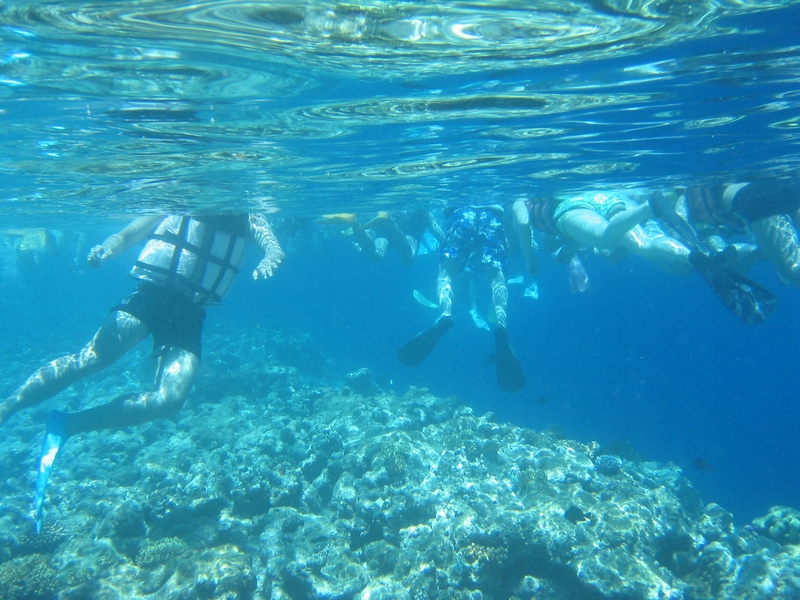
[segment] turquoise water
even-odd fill
[[[133,289],[128,273],[136,248],[97,271],[84,266],[86,251],[138,214],[264,210],[279,224],[284,218],[487,202],[591,190],[660,189],[717,179],[797,177],[800,132],[800,2],[498,1],[444,3],[202,2],[20,2],[0,5],[0,332],[0,394],[9,393],[43,362],[82,347],[114,304]],[[511,395],[496,389],[490,335],[472,325],[465,296],[457,296],[454,328],[420,368],[399,365],[394,353],[403,342],[432,323],[437,313],[414,301],[413,290],[435,299],[436,252],[420,256],[407,267],[393,250],[381,264],[368,261],[336,227],[277,230],[288,257],[274,279],[256,283],[243,276],[223,305],[208,312],[202,373],[178,426],[203,439],[203,407],[225,397],[246,427],[272,416],[258,404],[272,391],[284,401],[303,386],[346,386],[348,373],[368,367],[382,391],[402,396],[413,385],[445,398],[455,396],[479,415],[492,410],[496,421],[530,428],[676,465],[707,502],[719,503],[743,527],[778,505],[800,507],[796,357],[800,351],[799,290],[782,284],[766,263],[748,274],[778,295],[778,309],[768,321],[748,328],[727,311],[698,276],[673,277],[634,257],[613,264],[589,254],[584,261],[592,287],[584,294],[571,293],[565,269],[543,256],[538,300],[524,297],[520,286],[510,286],[509,332],[529,384]],[[5,480],[0,516],[17,527],[24,519],[47,408],[76,409],[150,385],[149,341],[118,365],[17,418],[0,454]],[[143,474],[161,454],[166,470],[180,471],[183,437],[171,447],[175,427],[170,420],[132,432],[90,435],[65,456],[50,488],[49,521],[76,519],[81,481],[98,473],[95,497],[116,504],[135,468],[116,471],[112,458],[151,444]],[[12,250],[21,227],[62,231],[60,251],[23,259]],[[290,385],[275,373],[297,368]],[[259,259],[250,253],[247,274]]]
[[[2,99],[3,215],[17,220],[57,213],[81,216],[162,209],[278,208],[310,214],[512,196],[592,187],[682,184],[697,177],[787,174],[796,168],[797,98],[796,2],[491,2],[464,3],[184,2],[14,2],[0,9],[0,95]]]

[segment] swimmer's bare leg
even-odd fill
[[[37,532],[41,531],[46,487],[56,456],[66,440],[76,433],[136,425],[150,420],[175,414],[181,407],[192,386],[200,361],[196,355],[183,349],[170,348],[159,362],[155,390],[151,392],[125,395],[105,404],[74,413],[65,413],[53,410],[48,416],[47,427],[39,460],[34,505],[35,524]]]
[[[783,281],[795,286],[800,286],[800,237],[791,216],[786,215],[778,215],[758,220],[751,223],[750,228],[759,246],[764,254],[772,264]]]
[[[23,408],[29,407],[53,396],[78,380],[98,372],[112,364],[149,334],[147,328],[139,319],[123,311],[114,311],[108,317],[89,343],[78,353],[56,359],[38,369],[22,386],[0,404],[0,423],[6,422],[10,416]]]
[[[454,298],[452,286],[452,278],[449,270],[445,264],[440,265],[437,281],[437,295],[442,317],[451,317]]]
[[[621,245],[629,251],[642,257],[670,273],[676,275],[687,275],[694,271],[689,259],[690,250],[680,242],[664,233],[655,222],[649,222],[648,227],[636,226],[624,236]]]
[[[522,368],[510,344],[507,328],[507,315],[508,291],[504,274],[501,269],[496,269],[491,280],[491,286],[492,302],[494,307],[496,322],[494,330],[495,344],[495,368],[498,384],[501,389],[511,392],[515,392],[524,388],[526,384]]]
[[[491,298],[495,313],[495,324],[497,328],[505,328],[507,324],[507,316],[508,290],[505,277],[502,270],[496,269],[491,281]]]
[[[404,234],[398,229],[399,235],[396,243],[396,247],[400,256],[402,262],[407,265],[412,263],[418,252],[420,244],[416,239],[409,235]]]
[[[170,348],[159,361],[155,390],[149,392],[135,393],[122,396],[108,403],[89,409],[65,415],[65,431],[68,436],[82,432],[106,429],[116,429],[139,424],[156,419],[174,415],[180,410],[193,384],[200,362],[199,358],[194,353],[178,348]]]

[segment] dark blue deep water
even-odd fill
[[[355,211],[367,215],[383,209],[506,201],[529,195],[585,190],[671,187],[711,178],[797,176],[800,123],[800,7],[796,2],[716,3],[711,6],[661,2],[659,15],[623,10],[610,2],[574,2],[545,27],[520,3],[441,4],[417,16],[441,13],[439,37],[417,47],[407,29],[415,16],[372,7],[346,13],[363,30],[356,36],[341,14],[316,3],[275,6],[273,16],[248,14],[223,1],[194,16],[190,5],[156,16],[155,3],[141,3],[141,15],[122,6],[40,2],[24,11],[2,6],[0,81],[0,234],[5,235],[0,260],[0,351],[28,369],[5,375],[0,393],[10,393],[42,361],[79,348],[134,283],[127,275],[135,250],[95,271],[81,262],[87,250],[139,213],[276,209],[281,217]],[[613,265],[591,254],[583,260],[592,284],[587,293],[571,293],[565,268],[543,255],[538,300],[523,297],[520,286],[510,287],[509,331],[529,384],[521,393],[503,393],[495,383],[491,333],[473,327],[464,295],[456,295],[455,327],[419,369],[404,368],[395,358],[395,349],[437,317],[411,297],[415,288],[434,299],[438,257],[425,254],[406,267],[393,250],[382,263],[371,263],[332,227],[320,238],[281,238],[289,257],[274,279],[259,283],[242,276],[223,305],[209,310],[205,331],[224,332],[259,327],[306,333],[340,376],[365,366],[400,395],[410,386],[427,387],[439,396],[455,395],[478,412],[493,411],[498,419],[537,429],[558,428],[569,438],[606,444],[623,441],[647,459],[678,464],[708,502],[718,502],[744,524],[776,505],[800,507],[799,385],[800,289],[783,285],[765,262],[748,274],[779,296],[777,311],[768,321],[748,328],[727,311],[699,276],[674,277],[633,256]],[[27,266],[13,253],[13,229],[47,227],[66,232],[65,249]],[[464,37],[441,33],[444,24],[461,17],[475,24]],[[588,30],[569,44],[553,31],[576,26],[577,15]],[[554,40],[552,47],[535,39],[537,22]],[[75,266],[76,231],[86,236]],[[692,466],[699,456],[711,469]],[[259,258],[252,251],[245,274]]]

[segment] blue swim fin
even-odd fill
[[[44,440],[38,463],[38,471],[34,501],[35,529],[37,534],[41,532],[43,516],[43,507],[47,483],[56,457],[67,438],[65,427],[65,413],[58,411],[51,411],[48,416]]]

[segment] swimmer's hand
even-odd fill
[[[103,245],[97,245],[90,249],[87,259],[87,266],[94,268],[100,268],[103,262],[112,255],[112,250]]]
[[[253,279],[256,280],[271,277],[283,261],[285,255],[283,251],[277,248],[276,250],[269,253],[260,261],[253,273]]]

